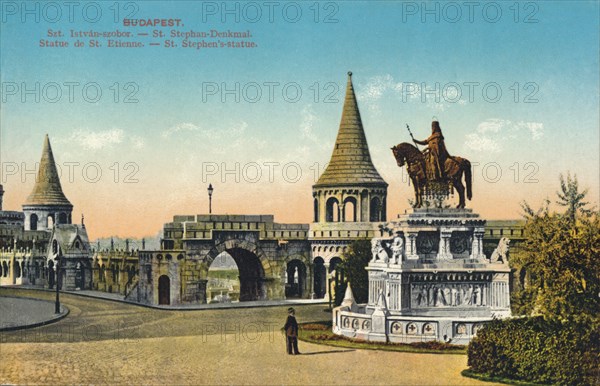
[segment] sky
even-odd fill
[[[487,219],[519,219],[523,199],[536,207],[546,196],[554,201],[560,173],[575,173],[593,205],[598,205],[600,179],[599,96],[599,3],[595,1],[505,2],[405,2],[383,1],[313,2],[234,2],[156,1],[51,3],[2,1],[0,40],[1,103],[0,108],[0,157],[5,210],[19,210],[32,188],[45,134],[49,134],[65,193],[74,206],[73,219],[84,213],[91,238],[111,236],[136,237],[155,235],[173,215],[208,213],[208,184],[213,184],[212,213],[274,214],[277,222],[307,223],[312,220],[312,186],[330,159],[339,124],[347,75],[350,70],[373,162],[388,184],[388,219],[408,208],[413,188],[407,184],[406,171],[397,167],[389,147],[410,140],[407,123],[418,140],[428,137],[431,119],[439,119],[450,154],[467,158],[473,163],[474,197],[467,205]],[[131,34],[119,37],[71,37],[72,31],[81,35],[89,32]],[[144,47],[108,47],[108,40],[143,43]],[[139,26],[126,26],[123,19],[136,19]],[[69,47],[47,47],[65,41]],[[242,43],[253,47],[227,47]],[[187,40],[180,36],[194,32]]]

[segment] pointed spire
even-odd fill
[[[46,134],[37,178],[33,189],[26,201],[24,205],[57,205],[72,206],[64,194],[62,190],[58,173],[48,135]]]
[[[387,186],[387,184],[379,174],[372,162],[352,82],[352,72],[348,72],[348,76],[346,92],[340,125],[331,159],[325,171],[320,177],[315,186],[324,185],[355,184],[370,184]]]
[[[350,282],[348,282],[346,290],[343,301],[342,300],[341,306],[343,306],[347,307],[352,311],[353,311],[357,308],[357,304],[354,298],[351,288]]]
[[[355,301],[351,287],[350,283],[348,283],[343,301],[348,301],[353,302]]]

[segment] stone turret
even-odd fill
[[[343,221],[358,222],[374,222],[385,221],[386,213],[387,184],[377,171],[372,162],[352,82],[352,73],[349,71],[346,92],[340,125],[336,141],[330,161],[326,169],[313,187],[314,207],[314,222],[339,222]]]
[[[71,224],[71,218],[73,206],[66,197],[63,192],[48,135],[46,135],[44,142],[42,155],[39,167],[38,175],[33,189],[23,206],[23,210],[25,215],[25,230],[50,230],[53,224]]]

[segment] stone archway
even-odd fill
[[[314,287],[315,298],[324,298],[326,293],[327,279],[327,273],[323,258],[321,257],[315,257],[313,261],[314,267],[314,282],[313,289]]]
[[[223,252],[227,252],[235,261],[239,271],[240,291],[240,301],[244,301],[265,300],[270,298],[269,293],[274,291],[268,289],[269,285],[275,284],[272,280],[274,276],[270,264],[263,251],[253,243],[246,240],[230,239],[222,242],[214,246],[208,254],[207,266],[209,267],[217,256]]]
[[[226,251],[235,261],[239,271],[240,291],[240,301],[249,301],[266,299],[265,272],[259,259],[254,253],[242,248],[234,248],[226,250]]]
[[[303,298],[308,285],[307,280],[307,268],[305,264],[299,259],[293,259],[288,261],[286,265],[286,285],[285,292],[286,298]]]

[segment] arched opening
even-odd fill
[[[30,217],[30,230],[37,230],[38,224],[38,217],[36,214],[32,214]]]
[[[326,277],[327,274],[323,258],[317,257],[313,260],[314,266],[314,292],[316,298],[323,298],[326,293],[326,286],[327,282]]]
[[[370,220],[371,222],[375,222],[382,221],[381,214],[381,202],[378,197],[374,197],[371,199],[370,206]]]
[[[158,285],[159,301],[159,305],[170,305],[170,280],[168,276],[167,275],[163,275],[159,277]]]
[[[227,249],[226,252],[232,257],[236,264],[239,272],[239,280],[240,284],[239,295],[239,301],[247,301],[262,300],[266,298],[266,292],[265,273],[260,260],[256,254],[245,249],[236,247],[236,248]]]
[[[300,259],[294,259],[287,263],[286,270],[286,279],[285,292],[286,298],[302,298],[306,287],[306,275],[307,271],[306,266]]]
[[[1,263],[0,266],[0,277],[3,277],[3,267]]]
[[[15,263],[15,278],[17,278],[21,277],[22,270],[21,269],[21,265],[17,260]]]
[[[207,303],[222,303],[239,302],[240,298],[240,273],[237,265],[233,257],[226,252],[221,252],[213,261],[210,266],[208,271],[207,294]]]
[[[339,222],[339,203],[337,199],[333,197],[331,197],[327,200],[326,205],[326,222]]]
[[[353,197],[349,197],[345,199],[344,204],[344,221],[347,222],[356,222],[357,220],[357,215],[356,211],[357,203],[356,199]]]
[[[315,197],[313,205],[314,217],[314,222],[319,222],[319,208],[318,199],[316,198]]]
[[[68,221],[67,214],[63,212],[62,211],[59,215],[58,221],[57,223],[62,224],[66,224],[70,223]]]
[[[47,229],[50,229],[54,227],[54,216],[55,215],[51,214],[47,216]]]

